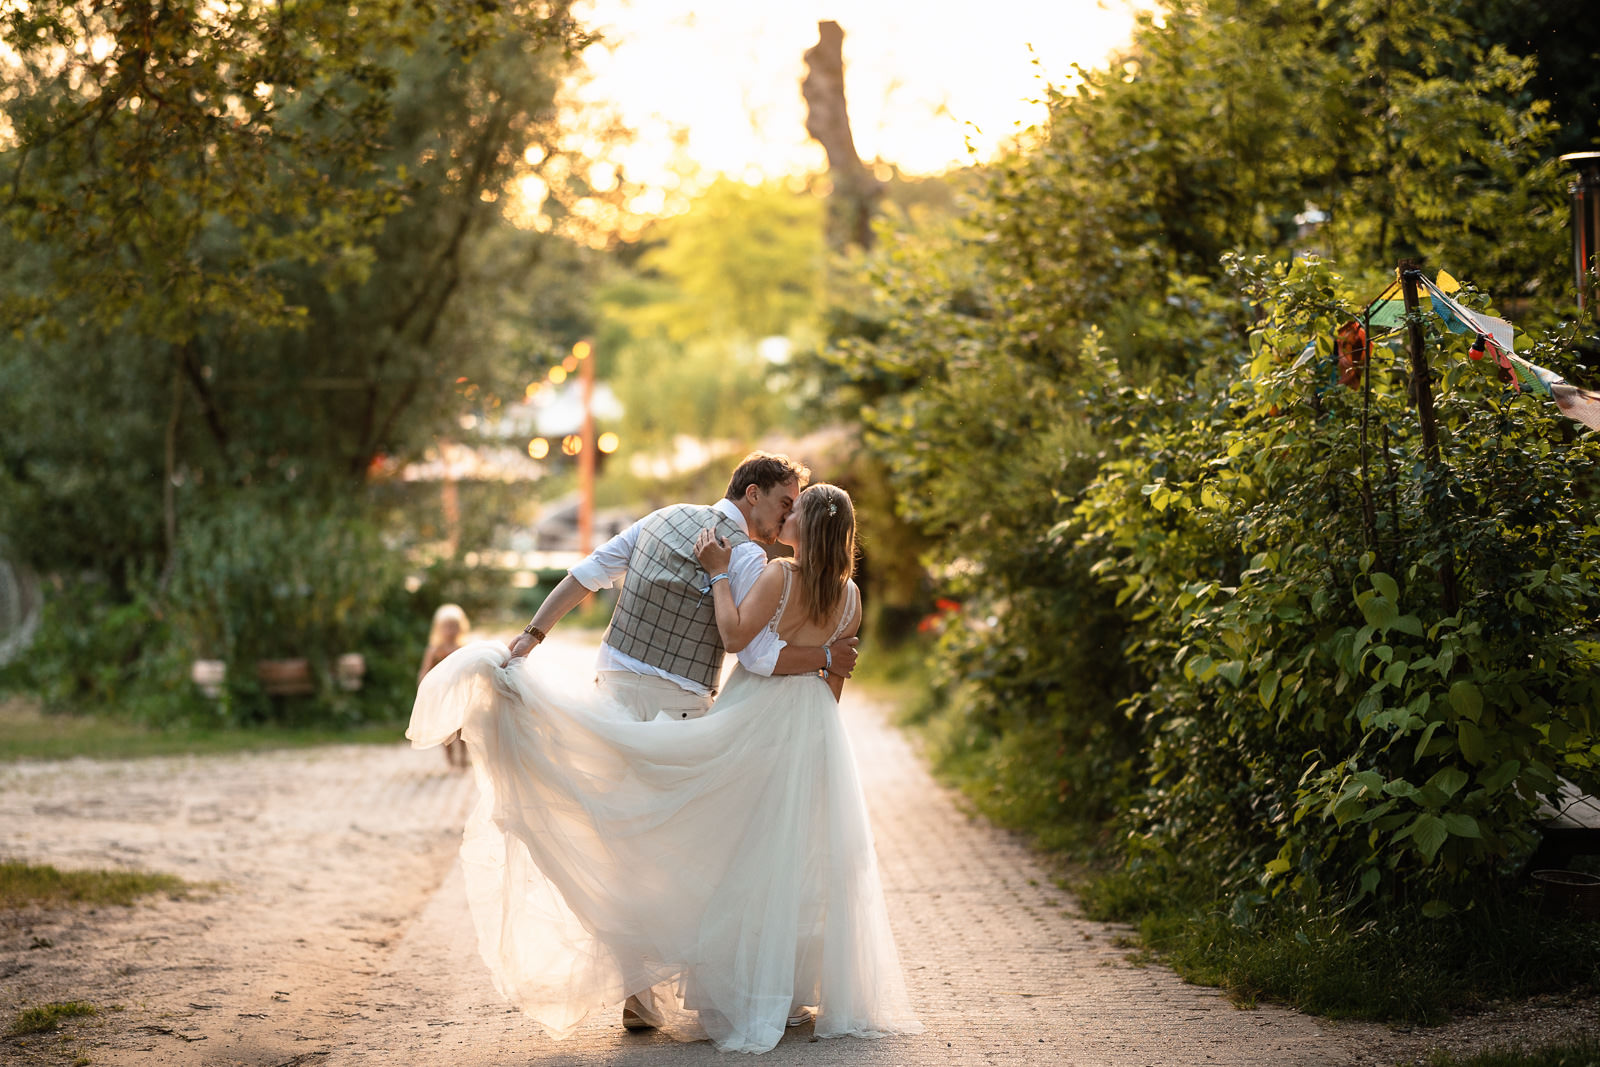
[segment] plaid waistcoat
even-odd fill
[[[711,526],[733,546],[750,540],[735,522],[710,506],[682,504],[659,509],[643,520],[614,612],[603,639],[619,652],[715,691],[725,655],[715,618],[713,597],[703,590],[708,577],[694,556],[693,545],[699,531]]]

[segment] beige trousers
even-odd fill
[[[626,707],[641,721],[653,720],[659,712],[665,712],[673,719],[687,719],[698,718],[706,714],[712,703],[712,697],[693,694],[674,683],[662,678],[638,674],[628,671],[599,671],[596,684],[602,693]]]

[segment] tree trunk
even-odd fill
[[[843,31],[835,21],[818,22],[819,42],[803,54],[809,72],[802,81],[802,93],[808,108],[806,130],[826,149],[833,188],[829,201],[829,246],[841,249],[852,244],[867,250],[873,243],[871,223],[877,201],[883,194],[882,185],[860,159],[855,147],[847,113],[842,56]]]

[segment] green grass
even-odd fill
[[[132,871],[104,870],[61,871],[52,866],[27,864],[19,861],[0,861],[0,910],[29,906],[58,907],[70,905],[130,905],[140,897],[153,894],[178,895],[197,887],[172,875]]]
[[[212,754],[314,746],[339,743],[398,743],[403,741],[404,724],[367,724],[346,728],[324,727],[245,727],[233,729],[190,727],[159,729],[106,716],[40,713],[32,700],[0,699],[0,761],[22,759],[62,759],[77,756],[108,759],[183,754]]]
[[[61,1021],[68,1018],[92,1016],[98,1013],[93,1005],[78,1001],[45,1004],[20,1011],[4,1036],[11,1037],[40,1033],[52,1032],[59,1028]]]
[[[1364,1018],[1414,1023],[1437,1023],[1456,1011],[1481,1009],[1493,1002],[1545,993],[1600,988],[1600,924],[1557,920],[1540,914],[1529,898],[1517,897],[1461,915],[1429,920],[1403,908],[1353,926],[1327,914],[1263,910],[1251,922],[1225,912],[1221,902],[1203,888],[1164,883],[1154,876],[1141,882],[1120,871],[1084,877],[1075,888],[1090,918],[1131,922],[1143,948],[1193,983],[1223,988],[1239,1004],[1268,999],[1323,1016]]]
[[[1504,1048],[1482,1051],[1462,1058],[1447,1052],[1436,1052],[1428,1058],[1417,1062],[1411,1067],[1600,1067],[1600,1040],[1581,1038],[1574,1041],[1560,1043],[1526,1051]]]

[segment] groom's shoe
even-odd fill
[[[626,999],[623,1009],[622,1018],[624,1029],[635,1032],[656,1029],[658,1025],[654,1012],[644,1006],[636,996],[630,996]]]

